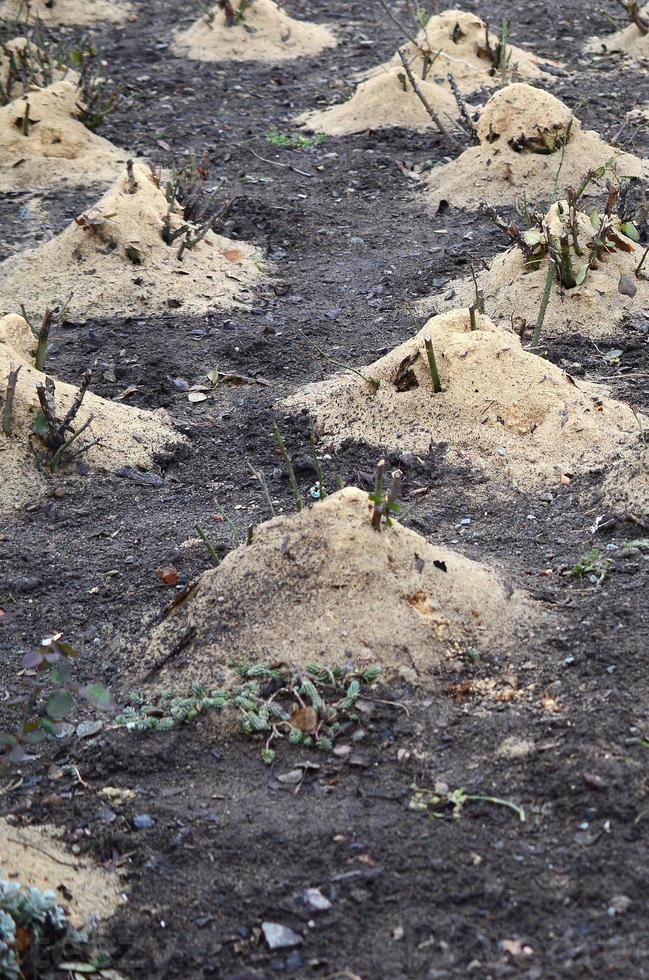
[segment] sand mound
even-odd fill
[[[117,23],[127,20],[133,13],[133,6],[125,0],[65,0],[55,0],[51,3],[46,0],[4,0],[0,5],[0,19],[11,21],[27,21],[31,23],[39,21],[46,26],[67,25],[87,25],[102,21]]]
[[[0,191],[43,189],[62,184],[75,185],[114,180],[115,172],[126,163],[126,154],[101,137],[90,131],[78,118],[79,91],[71,80],[63,80],[19,98],[0,109]],[[28,104],[30,122],[27,135],[23,132],[23,121]]]
[[[630,154],[617,152],[594,132],[582,130],[580,122],[563,103],[547,93],[523,83],[508,85],[493,95],[483,108],[477,128],[481,144],[470,147],[457,159],[433,171],[426,179],[429,203],[436,211],[442,201],[467,209],[475,209],[484,203],[495,206],[512,205],[523,196],[530,202],[550,198],[556,186],[556,194],[563,195],[568,187],[577,185],[588,171],[612,160],[612,172],[620,176],[640,177],[649,175],[649,164]]]
[[[296,20],[288,16],[274,0],[253,0],[239,20],[231,26],[227,26],[224,11],[217,6],[213,10],[214,18],[210,24],[204,15],[187,30],[177,34],[171,48],[176,54],[202,61],[258,61],[272,63],[303,57],[316,55],[325,49],[336,45],[337,41],[332,31],[325,26]],[[233,0],[233,8],[237,12],[241,0]]]
[[[597,268],[589,271],[581,285],[566,289],[555,281],[549,300],[542,331],[542,339],[569,333],[578,333],[597,338],[610,336],[625,317],[646,310],[649,305],[649,282],[643,276],[636,278],[634,271],[646,246],[633,243],[619,232],[619,221],[614,221],[615,226],[630,252],[616,249],[597,263]],[[483,292],[486,312],[499,325],[520,327],[525,320],[531,328],[536,323],[546,282],[548,258],[542,259],[538,268],[530,268],[520,247],[513,247],[494,259],[487,268],[477,272],[478,287]],[[474,279],[467,278],[448,283],[445,294],[449,299],[438,296],[422,304],[425,310],[439,312],[472,303],[475,295]],[[597,234],[588,215],[578,211],[578,240],[583,254],[581,258],[571,253],[574,272],[587,262],[593,240]],[[543,220],[544,229],[549,230],[556,241],[566,225],[567,205],[563,202],[564,218],[558,216],[559,203],[553,206]]]
[[[148,639],[137,668],[148,670],[182,642],[182,652],[157,675],[161,684],[178,686],[197,679],[215,684],[237,662],[278,661],[340,665],[351,659],[356,666],[380,663],[389,678],[402,668],[415,669],[422,680],[429,680],[444,657],[483,643],[510,644],[532,617],[522,594],[505,589],[491,570],[452,551],[433,546],[417,534],[396,524],[377,533],[370,524],[371,508],[367,493],[348,487],[298,515],[277,517],[255,529],[253,544],[233,550],[216,569],[204,573],[195,590],[156,627]]]
[[[636,59],[649,59],[649,32],[644,33],[635,24],[631,23],[611,35],[601,38],[592,38],[585,46],[585,51],[589,53],[621,53]],[[649,25],[649,3],[640,9],[640,15]]]
[[[613,468],[604,481],[602,488],[602,495],[607,504],[616,512],[635,516],[646,522],[649,518],[649,445],[640,439],[640,425],[637,429],[638,441],[637,456]],[[649,429],[646,418],[642,423],[647,434],[644,438],[649,438]]]
[[[162,232],[167,209],[165,194],[146,167],[136,164],[134,170],[137,188],[130,194],[126,171],[93,209],[76,219],[59,235],[38,248],[13,256],[0,265],[0,312],[15,311],[22,303],[30,314],[40,316],[45,308],[73,293],[67,308],[70,319],[81,320],[89,316],[145,314],[156,314],[180,307],[202,313],[216,307],[246,301],[248,287],[261,276],[255,263],[258,254],[250,247],[209,232],[192,250],[186,250],[181,261],[177,257],[180,238],[170,246],[163,241]],[[171,228],[176,229],[185,224],[177,208],[171,215]]]
[[[19,316],[11,315],[0,319],[0,414],[4,405],[9,371],[20,366],[14,403],[12,432],[9,437],[0,430],[0,471],[3,487],[0,509],[6,513],[32,500],[47,489],[53,479],[47,464],[47,453],[35,436],[32,450],[31,438],[35,419],[40,409],[35,385],[46,377],[33,366],[34,341],[27,323]],[[167,447],[185,440],[171,428],[171,421],[164,411],[152,413],[107,400],[88,392],[72,426],[77,430],[92,416],[93,420],[80,439],[102,439],[79,458],[95,470],[115,470],[125,466],[147,469],[153,467],[156,454],[162,454]],[[61,419],[70,408],[78,388],[60,381],[55,381],[56,414]],[[77,472],[74,462],[67,464],[63,461],[55,473],[58,485],[65,476]]]
[[[416,35],[417,45],[409,41],[402,48],[408,59],[414,74],[419,78],[423,77],[426,60],[433,60],[426,76],[429,81],[447,84],[447,75],[452,73],[461,91],[469,94],[484,86],[491,87],[501,84],[500,68],[493,65],[488,48],[495,50],[499,43],[499,30],[488,35],[485,23],[477,15],[455,9],[445,11],[430,18],[425,28]],[[543,61],[535,56],[514,45],[507,44],[506,49],[509,56],[507,74],[509,80],[543,80],[546,84],[554,82],[554,76],[542,70]],[[373,75],[402,64],[397,53],[390,61],[369,73]]]
[[[296,120],[313,130],[336,136],[365,131],[398,127],[420,131],[436,127],[427,111],[407,80],[403,69],[396,68],[360,83],[350,101],[326,109],[304,113]],[[425,98],[444,123],[458,118],[457,104],[448,90],[435,83],[419,81],[419,86]]]
[[[351,372],[306,387],[283,403],[285,408],[308,409],[324,439],[338,444],[348,437],[378,448],[426,453],[438,444],[447,444],[450,458],[478,467],[491,476],[525,491],[559,484],[563,474],[581,475],[608,465],[636,448],[638,424],[630,408],[603,396],[601,388],[576,382],[546,360],[523,350],[517,337],[495,326],[486,316],[476,316],[477,330],[471,331],[468,310],[456,310],[430,320],[417,335],[361,371],[380,382],[378,390]],[[423,338],[431,337],[443,391],[434,395]]]
[[[55,827],[41,826],[17,827],[0,817],[0,878],[54,893],[57,904],[64,908],[73,926],[79,928],[111,916],[124,901],[124,888],[117,875],[108,873],[88,859],[75,856],[59,840],[60,834]]]

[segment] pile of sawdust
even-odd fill
[[[600,469],[633,452],[637,441],[638,423],[629,407],[604,396],[603,389],[577,382],[546,360],[523,350],[517,336],[494,325],[486,316],[476,316],[477,330],[471,330],[468,310],[457,310],[431,319],[417,335],[361,371],[380,382],[378,389],[352,372],[307,386],[283,403],[285,408],[308,410],[324,440],[338,444],[348,437],[377,448],[425,453],[444,443],[453,462],[468,462],[498,481],[510,483],[524,491],[560,484],[562,477],[577,476]],[[443,391],[435,395],[423,340],[431,338]]]
[[[253,0],[252,5],[246,8],[242,18],[230,27],[226,25],[224,11],[217,6],[213,9],[214,19],[210,24],[204,15],[188,29],[177,34],[171,48],[176,54],[202,61],[255,61],[274,63],[318,54],[325,49],[336,45],[337,41],[332,31],[327,26],[292,19],[274,0]],[[233,7],[237,10],[241,0],[233,0]]]
[[[248,289],[261,276],[255,261],[259,257],[253,248],[210,232],[194,248],[186,250],[181,261],[177,257],[180,238],[169,247],[162,238],[163,223],[168,207],[164,191],[146,166],[135,164],[134,171],[137,188],[130,194],[126,170],[95,207],[73,222],[59,235],[37,248],[13,256],[0,265],[0,312],[13,312],[23,304],[30,315],[40,316],[46,308],[72,294],[67,307],[68,318],[79,321],[90,316],[156,314],[178,308],[203,313],[215,307],[245,302],[249,298]],[[175,229],[185,224],[177,208],[171,216],[171,228]]]
[[[602,38],[596,37],[591,39],[585,46],[585,51],[589,53],[620,53],[639,60],[649,59],[649,33],[644,33],[634,24],[630,22],[627,26],[608,36]],[[649,22],[649,4],[640,9],[640,16]]]
[[[66,476],[77,472],[74,462],[67,466],[64,459],[54,475],[50,474],[45,449],[35,437],[33,452],[30,443],[35,419],[40,410],[35,386],[46,377],[33,366],[34,339],[25,320],[16,314],[0,318],[0,414],[4,406],[8,373],[20,366],[14,403],[12,431],[9,437],[0,430],[0,469],[3,487],[0,504],[0,510],[6,513],[31,501],[55,482],[59,485]],[[98,437],[101,441],[79,457],[94,470],[114,470],[127,466],[144,469],[153,467],[156,454],[162,454],[172,445],[184,442],[183,437],[173,430],[171,420],[163,410],[154,413],[135,409],[116,402],[112,402],[88,392],[72,426],[77,430],[92,416],[92,422],[79,439],[79,444]],[[55,396],[57,416],[62,419],[71,405],[78,390],[74,386],[55,380]],[[40,466],[35,455],[42,459]]]
[[[426,178],[427,200],[436,212],[442,200],[464,209],[477,209],[483,203],[495,206],[512,205],[523,196],[530,202],[549,199],[553,193],[563,196],[568,187],[578,185],[587,172],[613,160],[612,172],[620,176],[640,177],[649,175],[649,164],[631,154],[618,152],[592,131],[585,131],[570,109],[552,95],[523,83],[516,83],[501,89],[490,98],[481,113],[476,127],[481,144],[467,148],[458,158],[434,170]],[[539,146],[544,141],[553,152],[534,152],[529,146],[530,140]]]
[[[416,38],[417,46],[410,42],[405,43],[402,48],[416,77],[421,79],[424,69],[424,52],[429,53],[432,61],[427,77],[428,81],[448,84],[447,77],[449,73],[453,75],[461,91],[469,94],[483,87],[493,87],[501,84],[500,68],[494,66],[488,54],[486,43],[487,33],[486,23],[474,14],[455,9],[432,16]],[[508,57],[507,77],[509,81],[519,80],[542,81],[550,85],[555,79],[552,74],[543,71],[544,61],[516,46],[507,44],[506,48]],[[397,53],[390,61],[369,72],[370,76],[402,64]],[[489,42],[492,49],[496,48],[499,42],[498,33],[489,32]]]
[[[649,281],[641,274],[637,279],[634,273],[645,247],[628,240],[619,230],[619,221],[615,221],[615,227],[631,252],[617,249],[597,262],[597,268],[589,271],[581,285],[566,289],[554,281],[542,329],[542,339],[569,333],[578,333],[597,338],[611,336],[620,322],[626,317],[646,310],[649,305]],[[538,269],[530,271],[520,247],[512,247],[476,273],[478,287],[484,295],[485,311],[499,325],[520,327],[525,321],[531,328],[536,323],[546,282],[548,260],[543,258]],[[471,277],[448,283],[444,297],[437,296],[421,304],[429,312],[439,312],[471,304],[475,296],[475,285]],[[578,239],[583,254],[581,258],[573,256],[573,266],[575,273],[587,262],[596,232],[587,214],[578,211]],[[565,201],[554,205],[544,218],[544,227],[550,230],[555,241],[566,227],[567,205]],[[563,209],[563,218],[559,214],[560,205]],[[635,296],[627,295],[635,289]]]
[[[0,878],[54,893],[56,902],[65,910],[72,926],[78,929],[108,918],[125,902],[124,888],[117,875],[108,873],[85,857],[78,857],[65,847],[56,828],[45,826],[16,826],[0,817]]]
[[[9,99],[15,99],[26,94],[22,78],[16,79],[11,71],[12,61],[19,73],[26,60],[30,75],[30,90],[33,91],[65,78],[77,85],[79,77],[78,73],[70,69],[49,52],[52,62],[50,66],[45,68],[47,53],[25,37],[17,37],[0,46],[0,86]],[[10,73],[13,77],[9,85]]]
[[[607,475],[602,486],[602,498],[616,512],[634,516],[646,523],[649,519],[649,424],[646,419],[640,419],[636,432],[638,440],[636,455],[613,468]]]
[[[0,191],[30,190],[46,188],[62,184],[75,185],[111,181],[119,167],[125,164],[126,154],[101,137],[90,131],[79,119],[79,92],[73,81],[66,79],[17,99],[0,109]],[[23,121],[28,104],[30,121],[27,136],[23,131]]]
[[[133,6],[125,0],[55,0],[51,3],[46,0],[4,0],[0,5],[0,20],[15,21],[39,22],[46,26],[86,25],[104,21],[115,23],[123,22],[133,16]]]
[[[361,83],[349,101],[326,109],[304,113],[295,120],[313,130],[336,136],[365,131],[399,127],[419,131],[437,127],[407,79],[403,69],[394,68],[373,77]],[[427,81],[419,81],[418,84],[426,100],[444,124],[452,126],[452,121],[458,118],[458,109],[455,100],[446,87]]]
[[[239,663],[271,662],[341,664],[351,661],[360,668],[378,662],[389,679],[403,669],[429,684],[445,656],[454,656],[469,647],[497,643],[502,650],[522,635],[535,615],[522,593],[505,588],[493,571],[452,551],[432,545],[416,533],[396,524],[377,533],[370,524],[372,507],[366,492],[348,487],[297,515],[277,517],[255,529],[253,545],[236,548],[218,567],[204,574],[196,587],[149,635],[136,668],[147,672],[181,643],[183,651],[157,674],[160,684],[186,685],[194,679],[215,685],[233,679],[232,667]]]

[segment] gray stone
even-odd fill
[[[266,943],[271,950],[292,948],[300,945],[304,942],[302,936],[290,929],[278,923],[270,922],[264,922],[261,926]]]

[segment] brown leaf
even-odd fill
[[[176,568],[173,564],[161,567],[156,570],[157,577],[167,585],[173,587],[178,584],[178,572]]]
[[[305,706],[307,707],[299,708],[292,713],[290,723],[292,727],[306,733],[311,733],[315,731],[318,721],[317,712],[312,706]]]

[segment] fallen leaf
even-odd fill
[[[157,577],[167,585],[172,587],[177,585],[179,576],[176,567],[172,564],[155,569]]]
[[[315,731],[318,721],[317,713],[313,707],[307,706],[298,709],[293,712],[291,716],[290,723],[292,727],[306,733],[311,733]]]
[[[238,263],[242,261],[243,257],[243,253],[241,249],[232,248],[223,250],[223,254],[225,258],[232,262]]]

